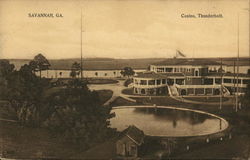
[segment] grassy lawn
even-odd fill
[[[113,102],[111,102],[110,106],[114,107],[117,106],[129,106],[138,105],[138,104],[127,100],[121,97],[116,98]]]
[[[96,90],[97,94],[98,93],[101,103],[102,104],[104,104],[107,100],[111,98],[113,94],[113,91],[111,90]],[[63,87],[55,87],[48,89],[45,94],[46,94],[46,96],[52,95],[52,94],[63,90],[65,88]]]
[[[71,157],[80,152],[77,146],[71,145],[73,144],[63,143],[59,137],[52,137],[47,130],[39,128],[35,128],[21,127],[18,123],[4,122],[0,121],[0,138],[1,148],[0,153],[2,153],[3,157],[14,158],[30,158],[28,159],[41,158],[67,158]]]
[[[111,84],[118,83],[118,81],[113,79],[99,79],[93,78],[91,79],[87,79],[88,83],[91,84]]]
[[[112,97],[113,93],[113,91],[111,90],[97,90],[96,92],[98,93],[101,103],[102,104],[103,104]]]
[[[84,78],[85,81],[86,79],[89,84],[111,84],[118,83],[118,81],[114,79],[97,78]],[[71,78],[60,78],[59,81],[65,83],[63,84],[67,84],[70,79],[71,81]]]
[[[131,88],[125,88],[127,89],[123,89],[122,92],[123,94],[130,95],[136,95],[133,93],[133,89]]]
[[[249,145],[250,137],[246,135],[240,135],[236,136],[231,139],[227,139],[222,141],[218,140],[207,144],[196,144],[195,148],[191,148],[194,146],[190,145],[190,149],[189,151],[185,151],[173,154],[174,155],[170,158],[177,159],[194,159],[192,158],[201,159],[230,159],[238,157],[244,158],[248,158],[250,143]]]

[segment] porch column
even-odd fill
[[[174,84],[176,84],[176,78],[174,78]]]
[[[215,85],[215,77],[213,77],[213,85]]]
[[[153,80],[155,81],[155,87],[157,84],[157,79]]]

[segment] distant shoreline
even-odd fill
[[[150,64],[160,63],[161,62],[167,60],[171,60],[174,58],[155,58],[125,59],[100,58],[84,58],[83,61],[83,70],[120,70],[124,68],[125,67],[131,67],[135,70],[143,70],[147,69]],[[80,62],[80,58],[72,58],[70,59],[48,59],[51,65],[50,70],[70,70],[73,63],[76,62]],[[16,69],[18,69],[23,65],[28,63],[33,59],[7,59],[11,63],[15,65]],[[238,59],[235,57],[224,57],[226,58],[222,58],[222,60],[224,64],[229,65],[233,65],[234,61]],[[246,57],[241,57],[239,60],[240,61],[239,65],[241,66],[245,66],[250,64],[250,58]],[[191,59],[210,60],[215,61],[220,63],[221,59],[221,58],[184,58],[187,59]]]

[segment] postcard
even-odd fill
[[[250,97],[249,0],[97,0],[0,0],[0,159],[161,159],[250,159]]]

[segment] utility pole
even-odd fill
[[[239,87],[239,12],[237,15],[238,20],[237,35],[237,74],[236,89],[236,105],[235,110],[237,113],[238,109],[238,101]]]
[[[81,28],[80,30],[81,32],[80,37],[81,35],[80,39],[81,43],[81,49],[80,47],[81,51],[81,56],[80,67],[80,71],[81,81],[83,79],[82,66],[83,68],[82,59],[82,8],[81,11],[81,26],[80,24]]]
[[[221,60],[220,66],[221,70],[220,74],[221,78],[220,91],[220,106],[219,108],[221,111],[222,107],[222,101],[223,89],[222,84],[223,84],[222,80],[223,80],[222,76],[223,78],[222,67],[222,57]]]
[[[235,77],[236,73],[236,63],[234,58],[234,64],[233,73],[234,77],[233,82],[233,93],[234,97],[233,101],[236,105],[236,83],[235,85],[236,79],[236,75]],[[236,107],[236,106],[235,105],[235,107]],[[233,107],[233,109],[234,109],[234,108]]]

